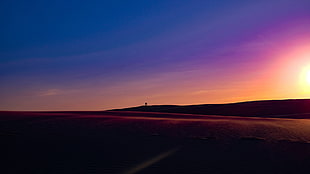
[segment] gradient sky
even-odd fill
[[[310,69],[310,0],[201,0],[116,0],[110,1],[100,0],[86,1],[78,0],[70,1],[56,0],[52,1],[38,0],[1,0],[0,5],[0,110],[99,110],[142,105],[146,101],[150,104],[191,104],[235,102],[249,100],[300,98],[310,98],[310,82],[306,83],[307,74]]]

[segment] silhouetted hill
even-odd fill
[[[220,104],[213,104],[191,105],[182,106],[174,105],[160,105],[142,106],[120,109],[114,109],[114,111],[132,111],[155,112],[177,113],[194,114],[213,115],[236,116],[246,116],[253,117],[257,116],[262,117],[271,117],[294,118],[310,118],[310,99],[291,99],[289,100],[272,100],[254,101],[242,102],[238,103]]]

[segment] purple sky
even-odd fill
[[[189,104],[234,102],[247,100],[297,98],[306,98],[310,96],[307,90],[307,85],[301,82],[302,73],[310,64],[310,0],[270,0],[252,1],[246,0],[232,1],[228,0],[210,1],[155,0],[145,1],[101,1],[96,1],[19,1],[0,1],[1,16],[0,65],[0,110],[98,110],[142,105],[146,101],[150,104]]]

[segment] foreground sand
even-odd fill
[[[108,111],[110,112],[0,112],[0,128],[1,148],[3,158],[1,173],[309,173],[310,155],[310,119],[297,119],[221,116],[177,114]]]

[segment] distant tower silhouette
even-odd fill
[[[147,106],[147,104],[149,103],[145,102],[145,106]]]

